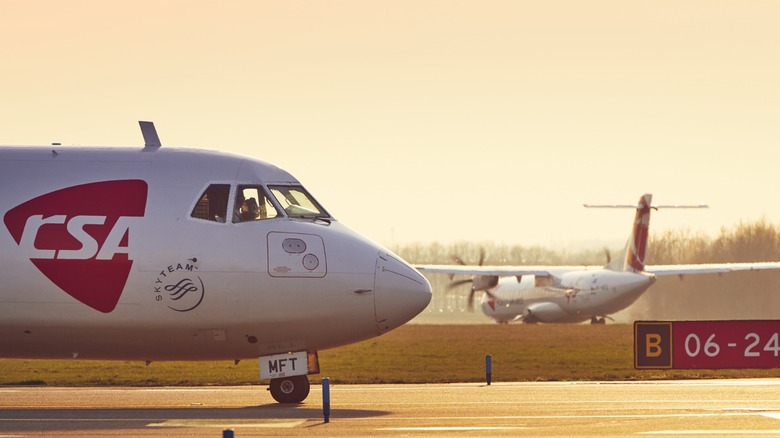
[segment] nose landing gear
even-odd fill
[[[301,403],[308,395],[310,391],[310,384],[306,375],[271,379],[269,389],[272,396],[277,402],[290,404]]]

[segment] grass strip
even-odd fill
[[[321,377],[328,376],[333,383],[424,383],[479,382],[485,379],[485,354],[492,355],[493,381],[650,380],[664,379],[778,377],[778,369],[748,370],[634,370],[633,365],[633,325],[606,325],[414,325],[404,326],[383,336],[352,345],[320,352],[321,375],[310,376],[311,382],[318,383]],[[169,386],[258,384],[259,380],[257,360],[245,360],[234,366],[232,361],[210,362],[155,362],[148,366],[141,362],[111,361],[1,359],[0,364],[0,385],[103,386]]]

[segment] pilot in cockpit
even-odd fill
[[[269,202],[266,196],[259,187],[251,186],[240,186],[236,196],[236,200],[234,206],[233,223],[261,220],[269,218],[269,210],[270,212],[270,217],[277,217],[278,215]]]
[[[250,221],[258,219],[260,212],[256,198],[251,197],[245,201],[241,207],[240,217],[242,221]]]

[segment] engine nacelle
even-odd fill
[[[473,289],[478,291],[487,290],[494,287],[498,284],[499,278],[498,276],[474,276],[472,280],[472,285]]]
[[[524,316],[524,321],[528,323],[540,322],[547,323],[565,321],[568,315],[561,307],[554,303],[550,302],[544,302],[531,305],[526,308]]]

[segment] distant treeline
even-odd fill
[[[780,318],[780,270],[773,271],[694,275],[683,277],[663,277],[631,307],[614,318],[620,322],[630,322],[636,320],[769,319]],[[723,228],[716,238],[693,234],[688,231],[673,231],[658,235],[651,234],[648,247],[647,264],[684,264],[780,261],[780,228],[763,220],[750,223],[741,223],[731,228]],[[605,265],[609,256],[615,256],[622,248],[574,250],[536,246],[508,245],[497,243],[459,242],[452,244],[410,244],[397,247],[393,250],[412,264],[451,264],[455,255],[468,264],[477,264],[483,251],[485,255],[484,264],[495,265]],[[434,296],[429,311],[458,312],[465,310],[469,286],[465,285],[451,290],[447,286],[450,280],[446,275],[427,275],[433,287]]]

